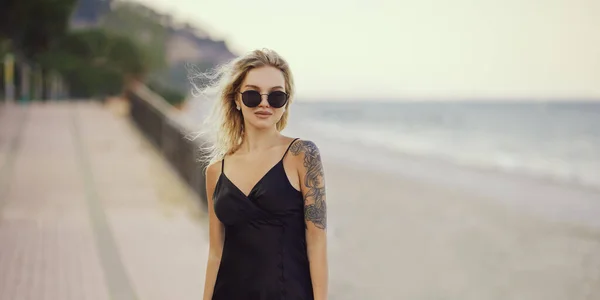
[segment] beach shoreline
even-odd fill
[[[510,207],[463,189],[435,185],[418,179],[400,178],[375,170],[368,170],[330,161],[325,162],[328,201],[332,299],[341,299],[580,299],[595,299],[600,296],[600,229],[579,224],[574,224],[533,214]]]
[[[313,140],[321,151],[326,175],[329,227],[332,299],[532,299],[600,299],[600,217],[600,193],[596,189],[565,182],[493,170],[470,167],[430,158],[404,154],[350,142],[339,142],[311,132],[289,129],[283,134]]]
[[[398,153],[418,159],[434,160],[482,170],[492,170],[511,174],[515,176],[524,176],[560,183],[582,186],[600,191],[600,139],[598,135],[600,107],[596,104],[575,103],[549,104],[499,102],[494,104],[488,103],[412,103],[398,102],[384,104],[366,100],[361,103],[334,104],[325,102],[316,104],[299,103],[294,109],[293,117],[288,127],[311,136],[320,136],[331,142],[335,141],[353,147],[358,144],[365,149]]]
[[[544,218],[554,219],[577,226],[589,226],[600,229],[600,193],[600,187],[585,185],[552,177],[543,177],[516,171],[512,172],[504,170],[462,164],[433,157],[402,153],[380,147],[352,142],[336,141],[314,132],[292,128],[286,129],[285,134],[312,140],[320,147],[324,161],[351,167],[359,171],[372,171],[381,172],[400,179],[418,180],[432,185],[467,191],[484,199],[515,208],[519,211],[532,213]]]

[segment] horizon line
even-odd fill
[[[538,102],[542,103],[544,102],[591,103],[589,102],[600,103],[600,97],[543,97],[535,96],[537,97],[496,97],[486,96],[476,97],[478,96],[462,97],[451,96],[447,97],[434,97],[416,96],[412,97],[402,96],[393,96],[383,97],[379,96],[371,97],[354,97],[332,96],[296,96],[294,101],[307,102],[392,102],[483,102]]]

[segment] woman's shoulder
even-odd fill
[[[222,159],[215,161],[209,163],[206,168],[205,172],[206,177],[210,177],[214,178],[215,177],[221,172],[222,164]]]
[[[292,163],[301,176],[305,176],[302,174],[313,174],[310,176],[316,176],[322,173],[322,161],[320,151],[318,147],[314,141],[307,139],[299,138],[294,140],[290,147],[289,151],[291,155],[290,159],[294,162]]]
[[[289,152],[296,157],[302,158],[307,155],[315,157],[320,156],[320,152],[318,147],[315,142],[311,140],[298,137],[299,138],[290,138],[292,141],[289,148]]]

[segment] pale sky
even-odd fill
[[[289,61],[296,80],[298,96],[313,98],[436,98],[519,97],[554,98],[591,97],[600,99],[600,0],[428,0],[398,1],[360,0],[351,1],[327,0],[279,1],[273,0],[220,0],[210,1],[188,0],[135,0],[203,28],[207,28],[213,37],[226,40],[231,49],[239,53],[262,47],[273,48]]]

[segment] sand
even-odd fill
[[[405,175],[396,175],[325,158],[329,222],[331,299],[488,299],[536,299],[551,300],[600,299],[600,229],[582,224],[569,223],[496,201],[463,187],[452,187],[432,183]]]

